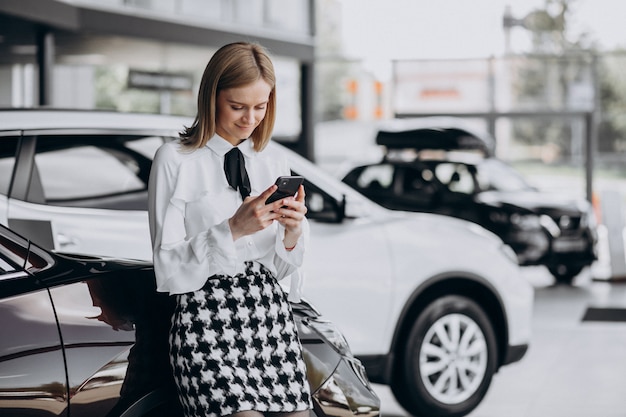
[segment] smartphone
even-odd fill
[[[299,186],[303,183],[304,178],[301,176],[281,176],[277,178],[275,183],[279,188],[266,200],[266,204],[274,202],[283,198],[294,196],[298,190]]]

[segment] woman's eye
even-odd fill
[[[243,107],[241,106],[234,106],[230,107],[234,110],[240,111],[238,110],[243,110]]]

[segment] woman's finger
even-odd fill
[[[302,185],[300,185],[296,196],[296,200],[302,203],[306,202],[305,201],[305,195],[304,186]]]

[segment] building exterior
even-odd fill
[[[314,0],[3,0],[0,4],[0,107],[24,107],[47,106],[67,108],[103,109],[195,115],[197,90],[205,64],[215,50],[226,43],[243,40],[257,42],[265,46],[273,57],[278,75],[278,112],[275,137],[307,157],[312,157],[313,107],[313,69],[315,50]]]

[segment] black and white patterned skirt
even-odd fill
[[[173,367],[180,400],[187,416],[223,416],[243,411],[255,410],[261,412],[290,412],[306,410],[311,407],[310,389],[306,377],[306,369],[290,305],[284,292],[271,272],[258,263],[246,262],[246,275],[211,277],[203,288],[194,292],[177,295],[177,304],[170,334],[170,360]]]

